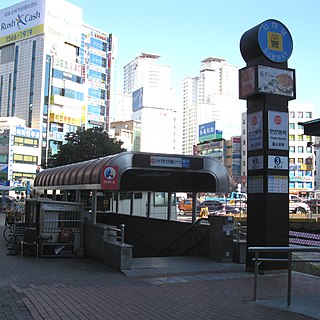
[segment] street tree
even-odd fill
[[[54,167],[74,163],[120,153],[126,151],[122,146],[123,142],[119,141],[114,138],[109,137],[108,133],[103,130],[103,128],[95,127],[94,128],[84,129],[79,129],[75,132],[70,132],[65,135],[65,141],[67,142],[62,145],[59,152],[48,160],[48,167]]]

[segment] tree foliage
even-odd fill
[[[75,132],[70,132],[65,135],[65,139],[66,143],[61,146],[59,153],[55,155],[48,160],[48,167],[54,167],[79,162],[89,160],[119,153],[127,151],[121,147],[123,142],[117,140],[109,137],[108,133],[104,132],[102,128],[95,127],[86,130],[84,129],[79,129]]]

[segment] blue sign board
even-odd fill
[[[216,131],[215,126],[215,121],[211,122],[199,125],[199,141],[202,142],[212,140],[215,138]]]
[[[143,87],[141,87],[141,88],[137,90],[132,93],[132,110],[133,112],[137,110],[142,108],[143,104]]]
[[[261,51],[266,58],[273,62],[280,63],[287,61],[291,55],[293,50],[293,43],[291,35],[287,28],[280,22],[276,20],[267,20],[261,24],[258,31],[258,41]]]

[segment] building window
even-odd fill
[[[289,129],[295,129],[295,123],[289,123]]]
[[[15,136],[14,139],[14,145],[17,146],[22,146],[33,147],[38,148],[39,144],[39,139],[36,139],[24,137]]]
[[[297,111],[297,118],[303,118],[303,112],[299,111],[298,113]]]
[[[2,95],[3,81],[3,74],[0,79],[0,114],[1,116],[2,106]]]
[[[289,112],[289,117],[291,118],[295,118],[295,112],[291,112],[293,111]]]
[[[303,141],[303,135],[297,135],[297,141]]]
[[[289,136],[289,141],[295,141],[295,135],[291,134]]]
[[[294,146],[290,146],[289,149],[290,154],[291,153],[295,153],[295,147]]]
[[[13,157],[13,161],[14,163],[29,164],[37,165],[38,163],[38,158],[37,156],[29,155],[18,154],[14,154]]]
[[[36,51],[36,41],[33,41],[32,56],[31,70],[30,79],[30,86],[29,101],[28,120],[28,126],[31,127],[32,125],[32,111],[34,92],[34,87],[35,69]]]
[[[166,193],[160,192],[155,192],[154,195],[154,202],[155,206],[163,206],[168,204],[168,198]]]
[[[19,57],[19,46],[16,46],[15,51],[14,67],[13,84],[12,100],[11,115],[11,116],[15,116],[15,111],[16,99],[16,95],[17,77],[17,69]]]
[[[300,153],[303,153],[304,152],[304,148],[302,146],[298,146],[297,150],[299,154]]]
[[[14,181],[18,181],[24,179],[33,179],[31,180],[35,179],[36,174],[34,173],[17,172],[13,172],[12,177]]]
[[[8,87],[7,103],[7,117],[11,116],[10,115],[10,106],[11,94],[11,90],[12,82],[11,84],[12,79],[12,75],[11,73],[9,74]]]
[[[311,119],[312,117],[312,112],[305,112],[305,117]]]
[[[3,164],[8,164],[8,154],[0,154],[0,163]]]
[[[53,132],[63,132],[63,124],[57,123],[51,123],[50,126],[50,131]]]

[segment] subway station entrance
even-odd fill
[[[167,206],[166,214],[158,212],[161,218],[171,219],[173,215],[172,206],[174,193],[179,192],[193,193],[194,197],[200,192],[214,192],[225,193],[229,192],[229,178],[224,166],[215,160],[205,157],[129,152],[119,154],[44,170],[37,175],[34,184],[35,196],[49,196],[53,199],[81,202],[90,207],[90,221],[95,224],[97,212],[102,211],[150,217],[158,213],[151,207],[163,204]],[[115,177],[103,175],[102,170],[114,173]],[[157,199],[152,199],[152,193],[156,193]],[[141,207],[143,201],[145,205]]]
[[[83,206],[83,216],[79,233],[78,245],[75,249],[75,257],[78,251],[86,256],[112,265],[119,269],[129,268],[124,256],[143,257],[166,255],[181,255],[181,246],[185,249],[190,247],[190,237],[195,242],[197,249],[196,255],[209,255],[208,249],[203,250],[198,244],[206,237],[204,247],[208,247],[208,238],[209,222],[202,226],[197,219],[196,214],[197,194],[204,192],[213,192],[225,193],[229,192],[229,176],[224,166],[216,160],[206,157],[180,155],[134,152],[124,152],[119,154],[44,170],[39,173],[34,181],[33,192],[33,201],[41,203],[37,210],[41,216],[46,212],[53,212],[68,204],[79,204]],[[178,192],[183,192],[191,194],[193,200],[192,221],[186,222],[177,221],[176,198]],[[178,248],[164,253],[164,249],[182,234],[188,234],[188,239],[183,239]],[[195,226],[192,235],[188,230],[191,226]],[[59,218],[55,227],[59,227]],[[39,221],[47,221],[43,217]],[[41,226],[44,231],[47,226]]]

